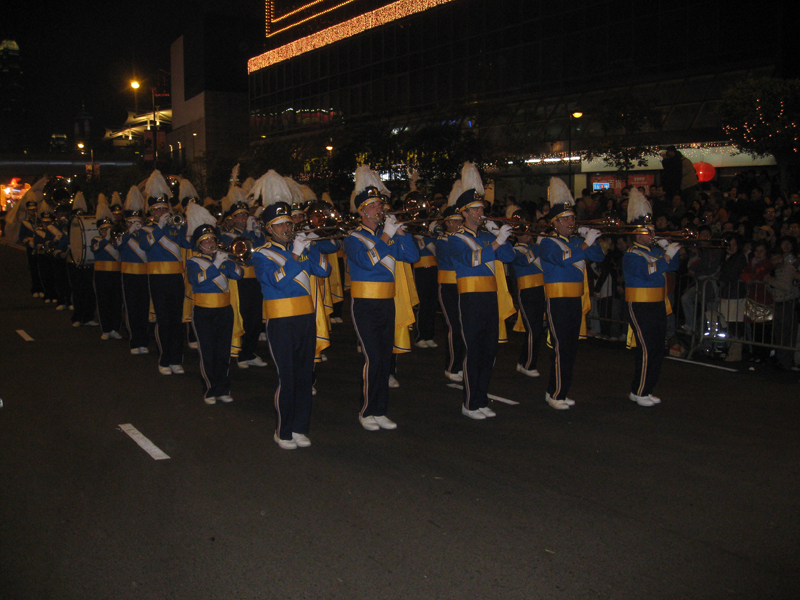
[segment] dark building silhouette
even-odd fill
[[[585,146],[600,135],[600,124],[593,119],[592,107],[610,97],[630,95],[642,98],[660,113],[663,124],[648,132],[653,143],[700,143],[724,140],[715,109],[725,89],[743,78],[791,74],[797,54],[782,1],[769,0],[755,5],[696,0],[680,2],[650,2],[612,0],[547,2],[528,0],[410,0],[406,2],[359,0],[345,4],[332,0],[317,3],[267,0],[264,33],[267,51],[249,60],[251,139],[285,140],[297,153],[312,152],[331,129],[356,122],[388,121],[398,128],[412,128],[447,120],[474,130],[487,147],[500,156],[565,152],[569,136],[575,150]],[[579,106],[585,117],[570,133],[570,113]]]

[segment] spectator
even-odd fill
[[[698,247],[694,249],[689,259],[688,274],[691,279],[688,288],[681,298],[682,305],[686,321],[683,327],[684,331],[691,333],[695,328],[697,295],[704,296],[707,303],[715,303],[717,296],[717,279],[722,257],[722,250],[710,248],[711,230],[708,226],[702,226],[698,234]]]
[[[768,250],[765,242],[759,241],[754,244],[753,257],[743,270],[740,279],[746,283],[748,288],[745,312],[745,322],[752,324],[748,335],[750,341],[762,344],[770,344],[771,324],[769,320],[758,315],[773,308],[774,301],[766,285],[766,280],[774,267],[768,256]],[[751,348],[751,362],[759,364],[764,362],[769,356],[770,350],[768,346],[753,344]],[[748,311],[748,305],[753,309]]]
[[[798,285],[800,274],[793,264],[787,261],[785,256],[778,248],[770,252],[770,259],[774,270],[772,274],[766,277],[768,292],[772,295],[774,302],[774,314],[772,326],[772,344],[785,347],[775,349],[775,366],[788,371],[794,367],[794,350],[796,339],[797,323],[795,318],[797,299],[800,295],[800,289]]]
[[[744,339],[746,330],[744,320],[744,306],[748,288],[740,278],[743,271],[747,264],[747,259],[743,250],[744,241],[741,235],[733,234],[727,238],[727,246],[721,262],[719,279],[720,295],[720,312],[723,318],[728,324],[727,330],[728,336],[735,340],[730,343],[725,361],[737,362],[742,360],[742,344],[739,340]]]

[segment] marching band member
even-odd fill
[[[143,199],[140,190],[132,185],[126,196],[124,208],[124,224],[126,231],[115,239],[114,246],[120,253],[123,300],[125,311],[126,326],[128,330],[130,351],[132,355],[149,354],[148,337],[150,297],[147,272],[147,254],[140,244],[143,235],[141,231],[144,217]]]
[[[37,212],[38,204],[35,193],[31,187],[25,194],[15,207],[24,203],[24,216],[21,220],[19,229],[18,238],[20,245],[25,246],[28,267],[31,279],[31,293],[33,298],[44,298],[44,289],[41,278],[38,265],[38,255],[35,251],[35,237],[37,225]],[[18,221],[21,215],[16,217]]]
[[[244,266],[244,276],[235,283],[238,297],[238,307],[244,332],[240,339],[240,345],[236,359],[238,368],[266,367],[268,363],[256,354],[256,350],[262,323],[263,298],[260,285],[256,278],[254,266]],[[228,213],[231,219],[231,229],[222,234],[222,243],[229,247],[236,238],[247,238],[256,248],[264,244],[264,237],[261,227],[257,225],[256,218],[250,215],[250,209],[243,190],[237,186],[231,186],[228,195],[232,200]]]
[[[395,217],[389,215],[381,225],[384,215],[380,190],[382,185],[377,174],[363,164],[357,169],[354,202],[362,224],[345,238],[345,250],[351,281],[351,307],[354,326],[365,360],[362,390],[363,401],[359,416],[360,423],[366,430],[395,429],[398,425],[387,417],[389,379],[395,328],[395,273],[396,261],[415,263],[419,258],[418,250]]]
[[[516,367],[517,371],[529,377],[539,377],[540,374],[536,367],[538,358],[545,306],[544,279],[539,256],[539,244],[535,243],[530,232],[517,236],[517,244],[513,247],[516,255],[513,263],[515,275],[517,280],[517,292],[520,315],[526,331],[526,341],[523,345],[519,360]]]
[[[291,193],[285,179],[271,169],[264,178],[257,181],[255,195],[262,198],[266,206],[261,215],[269,238],[266,244],[253,253],[251,260],[262,289],[269,347],[278,372],[278,383],[275,396],[277,422],[274,438],[279,447],[286,450],[309,446],[312,442],[308,439],[312,398],[314,355],[316,336],[316,321],[310,276],[325,277],[330,273],[330,266],[302,232],[295,236],[290,204]]]
[[[94,319],[97,305],[94,287],[94,267],[88,260],[78,264],[72,256],[68,262],[74,310],[71,318],[75,327],[82,325],[97,326],[98,322]],[[73,199],[72,212],[73,219],[90,213],[83,193],[79,190]],[[71,220],[66,225],[66,243],[69,247],[69,235],[71,228]]]
[[[96,212],[96,224],[99,235],[94,237],[91,242],[91,250],[94,256],[94,286],[98,309],[99,319],[102,331],[101,340],[118,339],[122,337],[118,332],[121,323],[122,313],[122,289],[120,251],[113,246],[112,233],[115,226],[115,219],[102,193],[98,198],[98,204]]]
[[[462,414],[472,419],[481,420],[497,415],[488,405],[488,390],[498,349],[499,339],[500,316],[497,289],[496,268],[502,268],[499,262],[511,262],[514,258],[513,248],[508,241],[511,231],[511,225],[504,225],[499,228],[492,223],[494,231],[478,231],[485,221],[484,188],[478,169],[471,163],[467,162],[462,169],[461,186],[462,192],[455,200],[455,210],[460,213],[464,221],[463,227],[455,234],[449,237],[448,248],[456,273],[459,296],[459,309],[461,328],[465,346],[465,358],[463,364],[464,391],[463,395]]]
[[[35,230],[34,246],[37,257],[37,264],[44,291],[44,303],[56,302],[58,298],[58,292],[55,279],[53,251],[56,238],[52,209],[44,199],[40,204],[38,211],[38,224]]]
[[[185,236],[185,226],[180,228],[170,224],[170,199],[173,194],[159,170],[154,170],[148,179],[145,188],[149,209],[154,221],[154,226],[143,227],[140,245],[146,252],[148,258],[147,267],[151,298],[156,316],[156,337],[160,354],[158,369],[161,375],[184,374],[182,365],[183,337],[184,267],[181,249],[191,247]]]
[[[625,294],[628,315],[636,341],[633,378],[629,398],[641,406],[652,406],[662,401],[652,393],[657,383],[663,359],[667,324],[666,287],[665,273],[678,270],[679,260],[674,259],[680,248],[680,244],[662,240],[661,247],[654,244],[654,227],[650,221],[652,211],[648,201],[638,189],[633,188],[629,194],[628,223],[637,226],[633,233],[635,242],[629,247],[623,258],[623,269],[626,287]]]
[[[192,242],[199,253],[186,260],[186,273],[193,292],[193,306],[191,322],[197,338],[201,372],[204,382],[204,402],[209,405],[215,404],[217,400],[226,403],[232,402],[229,377],[230,345],[233,329],[234,315],[230,300],[229,280],[242,278],[242,268],[229,258],[228,254],[219,250],[215,217],[197,203],[193,202],[187,205],[187,229],[192,231]]]
[[[449,253],[449,238],[457,232],[463,225],[463,218],[460,213],[456,212],[455,205],[445,207],[443,214],[443,232],[435,241],[438,269],[438,296],[444,318],[448,328],[447,349],[445,368],[445,378],[455,382],[463,382],[463,361],[465,352],[458,308],[458,293],[456,271]],[[455,193],[454,202],[461,193],[461,179],[453,189]]]
[[[571,383],[583,315],[582,300],[586,284],[585,279],[586,260],[603,261],[604,251],[596,242],[601,234],[598,230],[583,228],[579,230],[583,238],[572,235],[575,224],[574,202],[565,182],[553,176],[550,183],[550,208],[548,219],[556,231],[557,237],[543,237],[540,243],[540,256],[545,285],[546,309],[553,349],[551,371],[545,399],[554,409],[563,410],[575,404],[567,396]]]
[[[70,306],[74,307],[72,282],[76,280],[74,273],[75,267],[70,264],[68,272],[67,258],[69,251],[69,219],[71,208],[67,202],[62,202],[55,207],[54,214],[55,218],[53,223],[47,227],[53,234],[52,251],[53,277],[57,294],[56,305],[56,310],[65,310]],[[80,326],[81,322],[74,313],[71,319],[73,326]]]

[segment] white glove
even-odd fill
[[[305,234],[300,233],[295,236],[293,243],[292,249],[292,253],[298,255],[302,255],[305,249],[310,245],[310,241],[308,241]]]
[[[659,238],[656,242],[658,246],[662,248],[665,251],[670,244],[669,240],[668,240],[664,238]]]
[[[507,241],[511,234],[512,228],[510,224],[506,224],[500,227],[498,231],[495,235],[497,241],[499,245],[503,245]]]
[[[595,229],[589,229],[585,237],[585,242],[588,246],[592,246],[597,240],[601,236],[601,232]]]
[[[489,220],[485,220],[484,225],[487,230],[494,235],[497,236],[499,231],[500,231],[500,227],[493,221]]]
[[[535,244],[541,244],[541,242],[548,236],[543,236],[541,235],[537,237],[535,241]]]
[[[405,223],[401,223],[398,229],[398,233],[404,234],[407,233],[406,225]]]
[[[577,229],[577,232],[579,236],[586,238],[590,231],[589,227],[582,226]]]
[[[226,261],[228,257],[227,256],[224,252],[219,251],[215,253],[215,257],[213,263],[215,267],[220,268],[222,264]]]
[[[681,247],[680,243],[674,242],[668,245],[665,249],[665,253],[670,259],[674,257],[679,251]]]
[[[305,232],[305,236],[308,240],[312,240],[320,238],[319,237],[316,233],[312,232],[307,232],[306,234]]]
[[[128,232],[132,234],[139,230],[142,226],[140,222],[136,221],[129,226]]]
[[[255,228],[256,223],[256,219],[252,216],[249,216],[246,223],[246,230],[252,232]]]
[[[400,223],[399,223],[394,215],[387,216],[383,225],[383,231],[391,238],[395,235],[400,227]]]
[[[167,221],[170,216],[170,214],[168,213],[164,213],[159,219],[158,223],[158,227],[162,230],[165,226]]]

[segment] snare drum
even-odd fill
[[[98,230],[96,224],[96,218],[93,216],[80,215],[73,218],[70,227],[70,250],[73,260],[77,266],[82,267],[88,266],[94,264],[95,260],[91,248],[92,239],[98,235]]]

